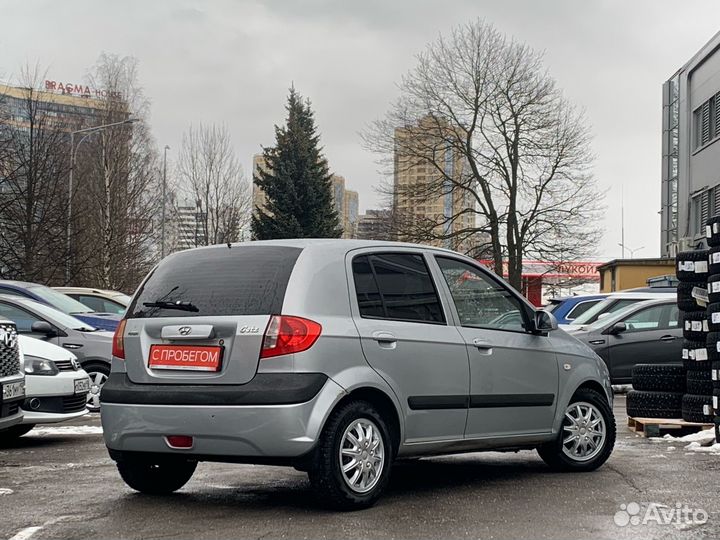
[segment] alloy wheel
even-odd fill
[[[101,403],[100,400],[100,394],[102,387],[109,377],[103,373],[95,371],[89,371],[88,375],[90,379],[90,390],[87,396],[87,407],[90,411],[95,412],[99,411]]]
[[[349,488],[356,493],[366,493],[373,489],[380,479],[385,465],[385,450],[381,432],[374,422],[365,418],[361,418],[352,422],[345,431],[342,437],[339,454],[342,477]]]
[[[606,426],[604,418],[598,408],[588,402],[574,402],[569,405],[565,412],[563,424],[563,437],[562,450],[565,455],[575,461],[589,461],[601,452],[606,438]]]

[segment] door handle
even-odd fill
[[[398,340],[392,333],[384,331],[376,331],[372,333],[372,339],[381,343],[394,343]]]
[[[672,335],[665,335],[660,338],[660,341],[668,342],[673,341],[677,338],[676,337]]]
[[[479,338],[475,338],[474,340],[473,338],[473,345],[477,348],[481,350],[487,350],[492,349],[492,345],[487,341]]]

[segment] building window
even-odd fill
[[[720,216],[720,186],[715,186],[693,196],[692,201],[693,227],[692,235],[704,235],[705,228],[705,224],[709,218],[713,217]]]
[[[715,140],[720,134],[720,91],[696,109],[693,113],[693,148],[696,150]]]

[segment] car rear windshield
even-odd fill
[[[127,311],[129,318],[189,317],[238,315],[279,314],[292,270],[302,249],[290,247],[248,245],[229,248],[225,246],[176,253],[160,263],[141,287]],[[178,308],[167,306],[176,303]]]

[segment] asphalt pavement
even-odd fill
[[[305,475],[290,468],[202,463],[189,484],[173,496],[153,497],[137,494],[123,484],[103,445],[98,416],[88,416],[58,427],[37,428],[14,444],[0,448],[0,539],[106,538],[110,539],[187,538],[563,538],[720,538],[720,455],[687,451],[684,442],[648,440],[627,430],[622,396],[615,403],[618,431],[616,449],[608,462],[596,472],[582,474],[552,473],[534,452],[504,453],[478,453],[397,463],[388,491],[373,509],[349,513],[330,512],[318,506]]]

